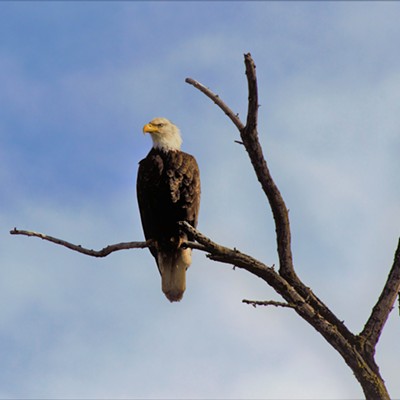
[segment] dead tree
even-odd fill
[[[400,240],[394,257],[394,261],[383,290],[361,332],[357,334],[351,332],[341,320],[301,281],[294,269],[291,246],[291,235],[288,211],[280,192],[272,177],[259,142],[257,126],[258,116],[258,91],[255,65],[250,54],[244,54],[245,69],[248,83],[248,108],[246,124],[213,92],[195,80],[187,77],[186,82],[202,92],[214,102],[228,117],[240,132],[241,142],[248,154],[254,170],[269,203],[273,216],[275,225],[279,266],[278,270],[236,249],[228,248],[216,243],[186,223],[181,222],[181,228],[192,235],[196,241],[184,243],[185,246],[206,252],[209,259],[242,268],[262,279],[283,298],[283,302],[243,300],[246,304],[267,306],[271,305],[291,308],[321,334],[332,347],[338,351],[359,382],[367,399],[391,399],[379,371],[379,367],[375,361],[375,350],[384,326],[393,307],[400,290]],[[93,257],[104,257],[115,251],[134,248],[143,248],[151,246],[151,242],[129,242],[110,245],[98,251],[90,250],[56,238],[36,232],[14,229],[9,233],[38,237]]]

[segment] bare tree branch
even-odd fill
[[[400,238],[399,240],[397,250],[396,250],[392,267],[385,285],[379,298],[368,320],[359,336],[365,341],[365,348],[369,353],[374,354],[376,345],[382,332],[384,326],[393,307],[400,290]]]
[[[297,292],[304,298],[308,298],[309,303],[330,322],[338,327],[342,334],[354,343],[356,338],[347,328],[311,290],[310,288],[303,284],[297,276],[294,269],[291,248],[291,235],[288,210],[280,192],[272,177],[263,154],[262,148],[258,138],[257,124],[258,108],[258,98],[256,72],[256,68],[250,54],[245,54],[244,57],[248,84],[249,100],[247,122],[245,127],[233,112],[220,97],[200,83],[191,78],[187,78],[186,82],[191,84],[198,89],[208,97],[224,111],[236,126],[239,130],[243,144],[248,154],[257,177],[268,200],[272,211],[275,223],[279,261],[279,273],[283,277],[292,285],[296,288]]]
[[[281,195],[276,185],[273,180],[264,157],[262,149],[258,139],[257,123],[258,107],[258,98],[256,72],[256,68],[250,54],[244,54],[245,59],[246,73],[248,84],[249,98],[249,102],[246,126],[245,127],[238,117],[226,104],[221,98],[203,85],[191,78],[187,78],[185,81],[192,85],[203,93],[219,106],[223,112],[227,115],[238,129],[240,133],[242,141],[249,155],[250,159],[259,181],[269,201],[275,221],[277,236],[278,252],[280,263],[280,272],[282,276],[295,278],[295,273],[293,267],[291,248],[290,244],[291,240],[290,227],[287,208]]]
[[[135,249],[141,249],[151,247],[152,243],[151,240],[139,242],[123,242],[107,246],[100,250],[87,249],[79,245],[74,244],[67,241],[50,236],[42,233],[32,231],[22,230],[15,228],[9,232],[13,235],[22,235],[32,237],[36,237],[62,246],[86,255],[96,257],[105,257],[114,252],[122,250]],[[205,251],[205,248],[201,244],[192,242],[184,242],[182,246],[189,248]]]
[[[293,266],[291,247],[291,236],[288,212],[282,196],[272,177],[263,154],[262,148],[258,137],[257,122],[259,105],[256,72],[256,68],[250,54],[245,54],[244,56],[248,86],[248,95],[249,101],[246,127],[241,132],[241,137],[250,159],[258,179],[269,201],[275,222],[277,237],[278,253],[280,264],[280,274],[286,278],[297,279]]]
[[[272,268],[267,266],[254,258],[235,249],[230,249],[214,242],[210,239],[185,222],[179,223],[183,229],[189,233],[200,243],[205,246],[205,251],[210,253],[206,256],[212,260],[233,265],[246,270],[264,280],[279,294],[287,301],[284,303],[276,302],[280,305],[286,304],[291,307],[304,319],[308,322],[341,354],[345,361],[350,367],[362,385],[365,393],[369,393],[367,399],[389,399],[386,389],[380,376],[378,371],[375,370],[375,364],[370,364],[364,357],[364,355],[347,336],[347,331],[352,339],[353,336],[340,320],[340,325],[326,319],[324,315],[320,313],[318,308],[313,307],[316,303],[311,302],[309,298],[303,298],[294,287]],[[376,379],[380,379],[381,384],[377,385]],[[345,335],[341,334],[344,330]]]
[[[200,250],[210,253],[206,256],[213,260],[231,264],[235,266],[249,270],[253,273],[258,272],[257,275],[264,277],[273,274],[278,276],[274,269],[264,264],[258,260],[236,249],[231,249],[216,243],[185,221],[182,221],[178,223],[182,229],[188,233],[198,242],[204,247]]]
[[[263,279],[279,293],[288,302],[280,304],[276,301],[276,305],[280,305],[287,304],[292,306],[296,312],[306,320],[318,331],[324,336],[333,347],[339,351],[354,371],[359,380],[366,379],[369,377],[370,369],[368,365],[362,357],[346,338],[340,334],[336,325],[329,322],[316,310],[309,303],[309,299],[305,299],[281,276],[271,267],[269,267],[257,260],[235,249],[230,249],[214,242],[210,239],[185,222],[180,222],[181,228],[191,234],[199,243],[188,242],[183,245],[208,252],[208,257],[213,260],[237,266],[246,270]],[[98,257],[104,257],[114,251],[131,248],[142,248],[151,246],[151,242],[129,242],[108,246],[99,251],[86,249],[82,247],[54,237],[36,232],[20,230],[15,228],[10,233],[14,235],[23,235],[37,237],[68,248],[75,251],[88,255]],[[383,391],[380,395],[382,399],[386,398]],[[376,386],[372,383],[371,390]]]
[[[238,129],[240,131],[245,127],[239,118],[237,113],[236,115],[220,98],[215,94],[202,84],[191,78],[186,78],[185,81],[186,83],[190,84],[199,90],[212,100],[216,104],[221,108],[223,112],[227,115]]]
[[[9,232],[13,235],[23,235],[31,237],[37,237],[50,242],[66,247],[74,251],[87,255],[95,257],[105,257],[115,251],[131,249],[138,248],[146,248],[150,246],[150,242],[126,242],[110,245],[107,246],[100,250],[94,250],[85,248],[80,245],[76,245],[61,239],[56,238],[42,233],[32,231],[20,230],[15,228]]]

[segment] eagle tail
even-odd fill
[[[191,249],[183,249],[179,248],[173,251],[165,252],[159,251],[157,259],[162,281],[162,290],[168,299],[172,302],[180,301],[182,299],[186,286],[186,271],[191,263]]]

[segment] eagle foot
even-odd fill
[[[153,239],[148,239],[147,241],[146,239],[146,244],[148,247],[152,247],[156,248],[157,246],[157,242]]]

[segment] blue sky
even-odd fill
[[[202,253],[195,253],[183,302],[170,305],[161,292],[158,271],[150,254],[144,250],[125,251],[97,260],[36,239],[9,236],[12,227],[41,231],[95,249],[116,242],[143,239],[134,190],[138,162],[150,150],[150,139],[141,134],[141,127],[155,116],[167,116],[182,129],[184,150],[196,155],[202,172],[202,201],[199,229],[219,243],[237,247],[270,265],[277,263],[272,216],[242,147],[233,142],[239,138],[234,126],[218,108],[183,80],[192,76],[216,92],[245,119],[247,95],[242,53],[251,52],[258,68],[260,105],[259,136],[273,174],[290,209],[294,257],[298,274],[356,334],[361,330],[381,290],[390,267],[399,235],[400,57],[400,4],[391,2],[1,2],[0,11],[0,182],[3,189],[0,218],[1,311],[0,318],[0,398],[361,398],[363,393],[344,362],[313,329],[289,310],[243,306],[241,299],[280,299],[264,282],[242,271],[208,261]],[[400,397],[398,370],[400,324],[395,310],[389,319],[377,348],[377,359],[392,397]]]

